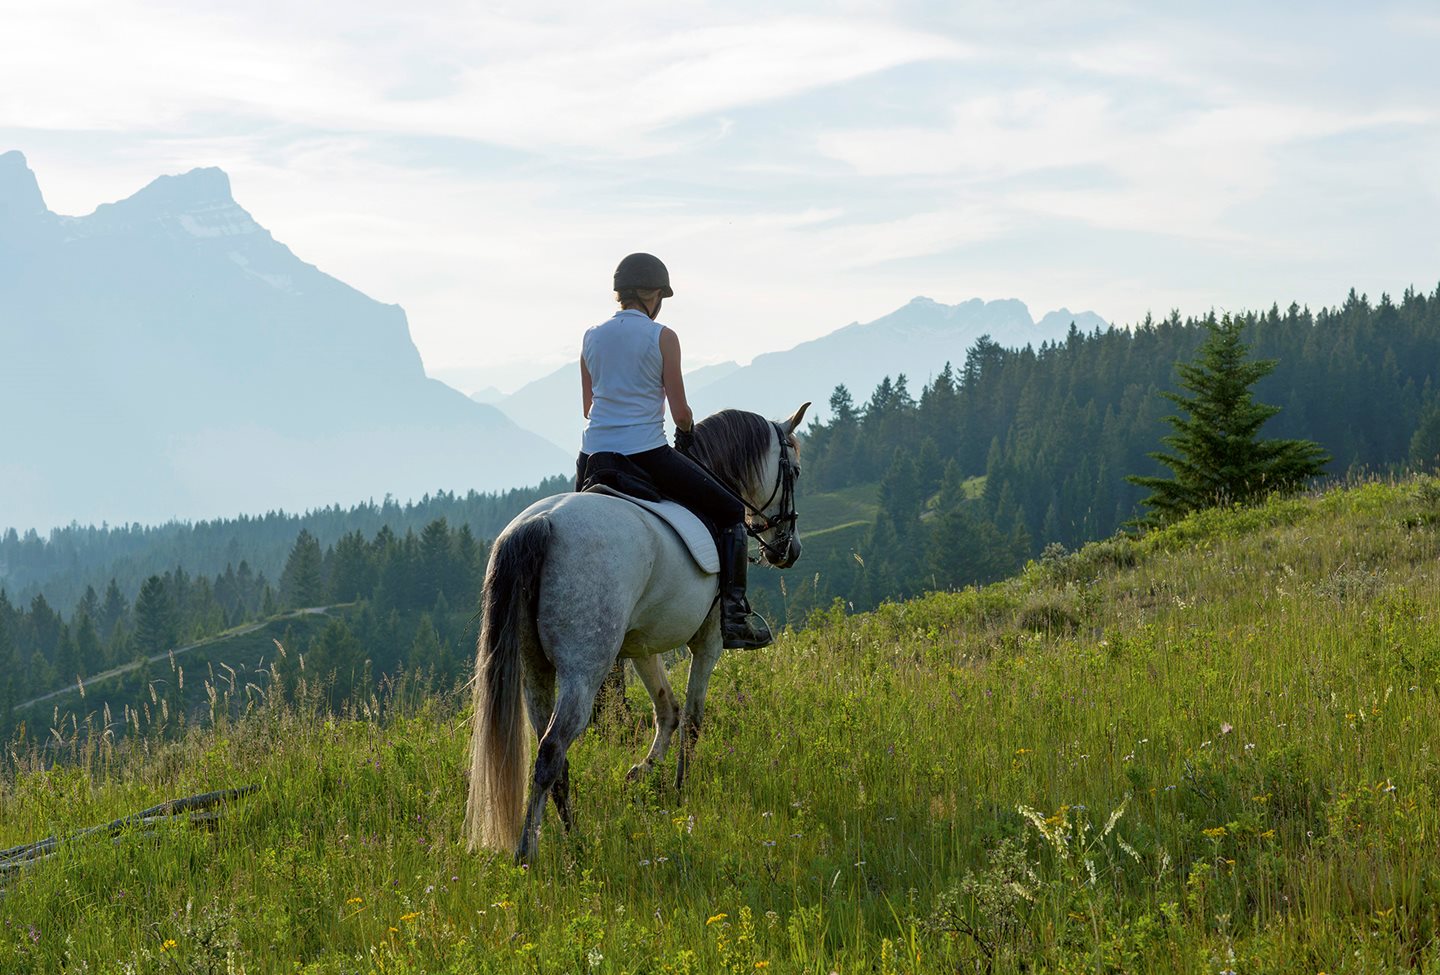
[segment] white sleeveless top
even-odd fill
[[[591,454],[601,451],[635,454],[665,445],[662,356],[658,341],[663,327],[638,310],[622,310],[609,320],[586,331],[582,342],[582,356],[592,381],[592,406],[583,434],[582,451]]]

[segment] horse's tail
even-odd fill
[[[553,526],[544,514],[530,518],[498,538],[490,559],[483,586],[482,622],[478,642],[473,697],[474,708],[469,789],[465,825],[470,849],[480,846],[509,851],[515,848],[521,829],[529,737],[524,726],[522,648],[537,641],[535,617],[539,580]]]

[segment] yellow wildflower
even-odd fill
[[[165,939],[160,946],[160,952],[166,952],[177,947],[177,941],[174,939]]]
[[[346,904],[349,905],[356,905],[363,904],[363,898],[359,896],[355,896],[347,899]]]
[[[708,918],[706,922],[707,926],[720,922],[728,918],[728,914],[721,912]]]
[[[1213,839],[1217,839],[1226,835],[1228,830],[1223,826],[1216,826],[1218,827],[1209,828],[1202,831],[1204,835]]]
[[[420,916],[420,912],[410,912],[400,916],[399,920],[402,922],[407,922],[412,921]]]

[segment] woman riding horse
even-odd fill
[[[772,638],[767,622],[750,608],[746,597],[748,540],[742,501],[684,453],[693,438],[693,416],[684,391],[679,337],[672,329],[656,321],[663,299],[673,296],[667,267],[655,256],[637,252],[622,259],[613,276],[614,291],[621,308],[612,318],[587,330],[582,343],[581,378],[585,428],[577,468],[577,491],[583,485],[590,456],[603,452],[621,454],[647,474],[661,494],[691,509],[719,532],[721,623],[724,649],[768,646]],[[667,443],[664,430],[664,407],[667,401],[676,427],[676,450]]]

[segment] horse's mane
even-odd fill
[[[735,489],[742,492],[748,487],[759,485],[770,450],[772,430],[770,421],[755,413],[726,409],[697,422],[694,428],[695,437],[692,456]]]

